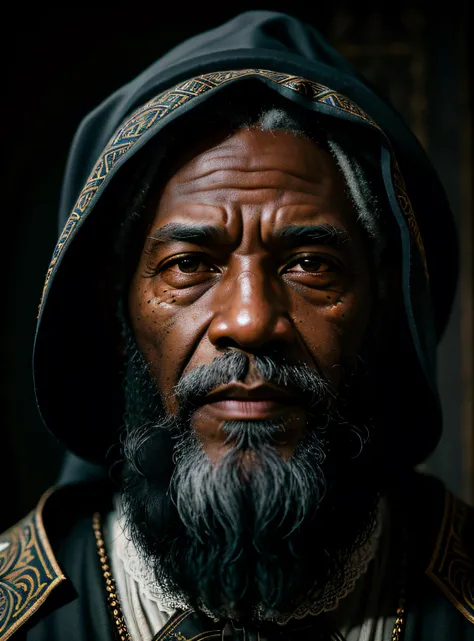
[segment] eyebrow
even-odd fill
[[[147,247],[149,252],[155,250],[158,245],[173,241],[178,241],[199,244],[205,244],[210,245],[216,243],[229,243],[229,237],[227,232],[223,229],[212,225],[202,224],[197,224],[169,223],[152,232],[148,237]]]
[[[152,232],[148,237],[147,244],[147,250],[152,253],[158,246],[167,242],[176,241],[207,245],[220,244],[230,244],[230,239],[227,231],[213,225],[201,224],[169,223]],[[322,244],[336,247],[350,240],[348,232],[344,228],[324,223],[315,225],[290,225],[277,230],[273,234],[273,239],[288,244],[293,244],[305,242]]]
[[[351,240],[349,234],[344,228],[324,223],[313,225],[290,225],[275,231],[274,234],[275,239],[283,241],[289,241],[290,244],[305,242],[313,243],[316,242],[320,244],[336,247]]]

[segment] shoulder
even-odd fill
[[[402,484],[396,517],[405,530],[407,536],[409,569],[408,580],[409,601],[414,610],[422,612],[431,620],[452,619],[471,629],[474,637],[474,509],[449,491],[440,480],[425,474],[416,473],[407,478]]]
[[[474,509],[445,489],[444,494],[442,514],[433,544],[425,573],[428,578],[456,608],[467,620],[474,624]]]
[[[43,523],[43,510],[46,502],[54,490],[49,490],[42,498],[35,510],[0,536],[0,640],[5,641],[30,618],[35,611],[45,602],[51,592],[66,579],[53,554]]]
[[[102,507],[101,492],[94,492],[95,498],[91,498],[91,491],[85,486],[63,486],[51,488],[43,495],[36,508],[18,523],[0,535],[0,641],[6,641],[28,622],[28,626],[44,614],[74,598],[74,592],[71,588],[68,572],[58,551],[62,549],[70,538],[71,532],[77,530],[76,524],[89,512]]]

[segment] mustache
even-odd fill
[[[251,366],[262,384],[272,384],[278,387],[288,387],[306,399],[310,407],[315,407],[329,397],[335,397],[335,392],[330,382],[315,368],[311,368],[306,363],[289,364],[286,359],[276,355],[254,355],[250,356],[237,350],[232,350],[213,360],[210,364],[200,365],[180,379],[173,391],[183,411],[189,411],[198,406],[201,400],[219,386],[244,381],[248,374]]]

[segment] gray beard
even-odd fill
[[[159,584],[165,586],[170,594],[183,595],[191,606],[216,618],[252,622],[297,609],[308,597],[342,574],[349,557],[366,542],[374,529],[377,506],[381,490],[369,444],[370,430],[365,423],[353,420],[342,404],[331,403],[334,409],[329,412],[324,401],[328,386],[321,376],[300,366],[279,364],[270,357],[254,363],[265,381],[277,382],[284,375],[288,384],[296,385],[310,397],[311,417],[304,435],[292,456],[284,461],[272,443],[282,426],[273,421],[233,421],[222,425],[233,445],[217,464],[209,460],[190,425],[189,417],[197,397],[223,380],[242,380],[248,371],[248,358],[242,354],[220,358],[214,368],[198,368],[178,384],[177,393],[183,410],[174,417],[166,414],[145,362],[132,339],[129,343],[126,382],[127,415],[123,442],[124,446],[123,501],[133,542],[147,559]]]

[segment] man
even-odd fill
[[[84,121],[74,141],[64,186],[61,212],[71,211],[53,256],[40,305],[35,351],[35,379],[39,409],[47,426],[74,453],[110,472],[48,491],[35,511],[0,538],[0,637],[33,640],[267,638],[442,640],[474,638],[472,511],[436,482],[413,471],[440,439],[441,417],[435,382],[435,349],[448,317],[456,279],[456,243],[448,205],[429,161],[399,118],[310,27],[281,14],[251,12],[179,46],[103,104]]]

